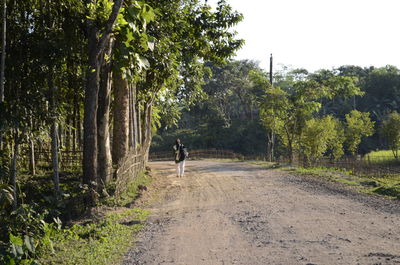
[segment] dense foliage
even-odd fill
[[[395,159],[399,160],[400,140],[400,114],[399,114],[395,111],[393,111],[383,123],[381,128],[383,136],[387,139],[388,146],[392,151],[395,158]]]
[[[178,127],[162,126],[154,139],[152,150],[157,151],[169,150],[174,138],[183,138],[186,145],[193,149],[204,148],[219,148],[230,149],[243,154],[253,154],[277,157],[281,156],[292,157],[294,153],[300,154],[307,160],[311,161],[326,155],[338,158],[344,155],[364,154],[371,150],[382,149],[392,146],[390,138],[379,130],[391,111],[400,110],[400,70],[392,66],[380,68],[363,68],[355,66],[344,66],[331,70],[322,70],[311,73],[304,69],[292,69],[284,68],[273,75],[273,85],[268,79],[269,74],[261,70],[254,61],[233,61],[223,66],[207,64],[213,76],[207,78],[203,88],[208,95],[194,107],[184,111]]]
[[[241,62],[232,62],[225,65],[217,65],[213,63],[207,63],[206,66],[210,68],[211,75],[206,76],[203,90],[206,95],[203,99],[199,100],[196,105],[186,109],[181,106],[177,103],[176,107],[183,108],[182,117],[177,128],[164,122],[153,139],[152,151],[166,151],[170,150],[176,138],[181,137],[185,145],[192,149],[210,148],[229,149],[245,154],[264,153],[265,147],[266,132],[260,123],[256,97],[258,88],[254,88],[249,76],[252,71],[256,70],[261,71],[257,64],[251,61],[243,61]]]
[[[234,10],[223,0],[213,10],[206,2],[197,0],[140,1],[130,0],[61,0],[25,1],[5,0],[2,9],[3,18],[2,29],[6,37],[2,39],[2,53],[0,99],[0,194],[1,215],[0,249],[10,263],[33,263],[37,256],[31,244],[39,246],[46,233],[41,222],[52,222],[53,218],[72,219],[114,192],[118,167],[125,158],[137,155],[142,161],[146,161],[153,132],[162,119],[173,124],[179,115],[174,105],[178,102],[187,108],[204,96],[201,86],[206,72],[203,61],[225,62],[243,43],[232,28],[242,20],[242,15]],[[38,222],[24,229],[12,228],[20,223],[16,218],[26,213]],[[72,168],[72,173],[65,173],[70,159],[77,161]]]

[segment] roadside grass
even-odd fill
[[[93,215],[87,219],[78,219],[74,225],[52,231],[49,237],[50,243],[39,258],[40,264],[58,264],[79,265],[83,264],[88,265],[98,265],[121,264],[124,255],[132,245],[134,240],[134,236],[142,229],[147,218],[150,212],[139,208],[129,208],[134,201],[140,196],[143,188],[151,184],[153,178],[146,172],[141,172],[129,185],[125,191],[118,200],[113,196],[106,197],[100,201],[100,207],[93,210],[99,214]]]
[[[387,174],[379,176],[380,177],[356,174],[349,170],[337,168],[315,167],[306,168],[294,166],[289,164],[281,164],[281,165],[274,163],[262,161],[249,161],[248,163],[260,166],[269,169],[275,169],[305,176],[310,176],[319,178],[334,182],[340,183],[350,187],[360,192],[373,195],[378,195],[393,199],[400,199],[400,174]]]
[[[257,165],[268,169],[277,168],[278,166],[275,162],[259,161],[248,161],[249,164]]]
[[[118,213],[112,213],[107,215],[99,221],[86,224],[77,224],[65,229],[58,230],[52,234],[50,239],[52,240],[54,247],[50,247],[39,260],[41,264],[74,264],[97,265],[120,264],[124,255],[132,245],[135,234],[141,230],[143,224],[150,212],[142,209],[126,209]]]
[[[313,168],[293,167],[294,168],[283,169],[297,174],[322,178],[331,181],[340,183],[351,187],[363,193],[370,194],[377,194],[388,198],[395,199],[400,199],[400,174],[390,174],[382,175],[378,177],[374,176],[360,175],[353,174],[351,171],[342,169],[328,168],[321,167],[317,168]]]
[[[244,161],[238,158],[197,158],[193,159],[189,158],[188,161],[209,161],[207,160],[211,161],[226,162],[237,162]]]
[[[139,197],[141,193],[141,189],[146,187],[150,185],[152,181],[152,177],[147,173],[146,172],[142,172],[138,174],[138,176],[129,183],[127,188],[124,193],[120,196],[120,198],[111,197],[105,198],[103,204],[104,204],[108,206],[128,206]]]

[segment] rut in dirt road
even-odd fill
[[[180,179],[176,178],[174,164],[166,162],[150,163],[155,174],[161,174],[165,179],[167,193],[164,201],[151,207],[152,215],[145,229],[132,249],[127,255],[123,264],[184,264],[188,265],[201,264],[386,264],[400,264],[400,207],[398,201],[391,201],[360,194],[316,179],[293,176],[274,170],[267,170],[257,166],[244,163],[200,161],[188,161],[186,177]]]

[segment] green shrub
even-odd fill
[[[44,249],[52,248],[51,236],[56,231],[61,229],[61,221],[58,219],[54,219],[51,225],[44,220],[48,212],[44,211],[40,213],[36,210],[37,205],[32,205],[22,204],[7,217],[3,216],[1,222],[7,226],[7,238],[5,241],[4,230],[2,234],[1,249],[0,264],[32,264],[40,264],[37,259],[42,254]]]

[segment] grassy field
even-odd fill
[[[366,159],[371,162],[376,162],[380,163],[387,162],[396,162],[396,160],[392,151],[390,150],[381,150],[377,151],[374,151],[369,153],[364,156],[364,159]],[[400,154],[400,149],[399,152]]]

